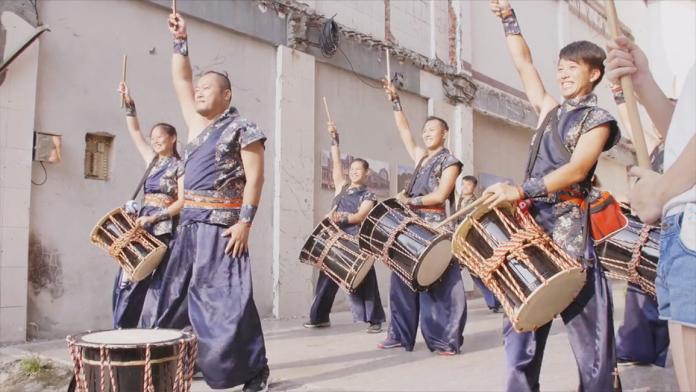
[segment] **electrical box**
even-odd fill
[[[60,135],[40,132],[34,132],[33,160],[36,161],[52,163],[57,163],[61,162],[62,144],[62,136]]]
[[[109,158],[114,136],[103,132],[97,133],[87,133],[85,139],[86,143],[85,150],[84,173],[86,179],[108,180],[109,168]]]

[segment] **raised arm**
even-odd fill
[[[410,157],[417,163],[426,153],[425,149],[418,146],[413,135],[408,121],[403,111],[398,94],[396,89],[390,81],[384,79],[382,83],[388,98],[392,103],[393,107],[394,119],[402,141]]]
[[[223,233],[224,236],[231,236],[225,251],[234,257],[238,257],[244,254],[248,248],[248,238],[250,229],[260,200],[264,179],[264,150],[263,143],[259,141],[250,144],[242,148],[241,155],[246,181],[243,193],[242,205],[238,222]]]
[[[335,124],[332,122],[328,122],[328,131],[331,137],[331,150],[332,170],[332,174],[335,190],[335,194],[339,194],[346,182],[345,175],[344,177],[342,164],[340,156],[339,137]]]
[[[490,5],[492,12],[502,20],[508,49],[521,80],[528,99],[536,113],[539,115],[539,121],[541,122],[548,111],[559,104],[552,96],[547,93],[539,74],[533,63],[531,52],[526,41],[522,35],[515,13],[507,0],[490,0]]]
[[[606,44],[608,49],[606,70],[607,78],[613,83],[617,83],[620,78],[627,75],[631,76],[637,99],[646,110],[657,131],[663,139],[666,138],[675,105],[666,96],[657,84],[650,70],[647,58],[639,47],[625,37],[620,37]]]
[[[130,95],[127,85],[123,82],[121,82],[119,88],[119,92],[124,98],[126,110],[126,121],[129,134],[132,140],[146,164],[149,164],[156,155],[150,146],[144,138],[142,134],[137,116],[136,109],[134,101]]]
[[[195,105],[192,67],[188,55],[187,29],[185,20],[178,13],[175,15],[170,15],[168,22],[170,31],[174,38],[172,62],[172,81],[182,114],[189,130],[189,140],[195,138],[200,131],[207,125],[207,121],[197,113]]]

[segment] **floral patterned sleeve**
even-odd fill
[[[247,122],[244,127],[240,131],[240,144],[241,148],[244,148],[255,142],[260,141],[265,147],[265,142],[267,138],[262,131],[258,129],[257,125],[251,122]]]
[[[363,202],[368,201],[377,202],[377,198],[375,194],[373,192],[367,191],[362,195],[360,202],[361,205]]]
[[[603,151],[607,151],[619,142],[621,136],[618,127],[617,122],[609,112],[598,107],[591,108],[584,121],[581,130],[581,135],[586,133],[599,126],[606,124],[610,127],[610,135],[604,147]]]
[[[443,171],[451,166],[452,166],[456,165],[460,171],[463,165],[454,155],[450,154],[442,161],[441,171]]]

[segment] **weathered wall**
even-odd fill
[[[27,317],[27,284],[28,266],[27,259],[30,221],[29,216],[29,201],[31,190],[32,131],[34,126],[35,94],[37,82],[37,69],[39,60],[39,43],[36,42],[11,64],[0,86],[0,341],[23,341],[26,335]],[[34,27],[13,12],[1,12],[0,17],[0,24],[4,31],[4,47],[2,59],[6,59],[34,34]]]
[[[103,252],[88,243],[88,235],[94,224],[103,214],[127,200],[145,167],[126,133],[123,110],[119,108],[116,90],[121,73],[121,55],[128,54],[128,82],[136,101],[143,130],[147,132],[152,123],[168,120],[179,129],[183,141],[186,134],[170,82],[171,39],[166,28],[166,10],[145,3],[133,2],[40,2],[42,19],[51,26],[52,32],[42,38],[37,99],[36,129],[63,134],[63,163],[49,167],[46,185],[33,187],[31,216],[32,250],[31,265],[41,266],[46,275],[32,275],[29,294],[29,321],[37,324],[36,336],[58,336],[81,329],[108,327],[110,323],[111,303],[110,290],[117,265]],[[244,115],[254,120],[271,136],[274,125],[275,73],[275,48],[190,18],[190,46],[195,73],[212,68],[228,71],[233,84],[234,103]],[[270,137],[267,147],[266,179],[260,212],[252,234],[251,245],[254,263],[255,297],[261,313],[270,314],[272,303],[271,248],[264,245],[271,226],[274,140]],[[85,132],[105,131],[116,135],[111,158],[110,180],[106,181],[84,179],[83,168]],[[34,175],[39,176],[41,169],[35,164]]]

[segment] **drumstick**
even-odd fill
[[[172,13],[176,16],[177,13],[176,0],[172,0]]]
[[[629,122],[632,133],[632,141],[635,148],[639,167],[647,168],[651,167],[643,130],[640,120],[637,103],[635,97],[634,88],[630,76],[626,75],[621,77],[620,81],[624,94],[626,106],[629,118]],[[605,0],[607,19],[609,26],[611,36],[615,39],[620,36],[619,23],[616,10],[615,5],[613,0]]]
[[[390,82],[391,75],[390,66],[390,56],[389,49],[387,48],[385,48],[386,57],[387,75],[387,81]]]
[[[453,214],[452,215],[435,226],[436,228],[440,228],[445,225],[449,223],[468,212],[472,209],[476,207],[489,200],[492,194],[489,194],[482,196],[478,199],[472,203],[462,208],[458,211]]]
[[[125,85],[126,81],[127,61],[127,55],[123,55],[122,75],[122,81]],[[125,94],[121,94],[121,108],[123,108],[125,104]]]
[[[332,121],[328,107],[326,98],[325,97],[321,97],[323,98],[323,102],[325,110],[328,120],[328,122],[332,122]]]

